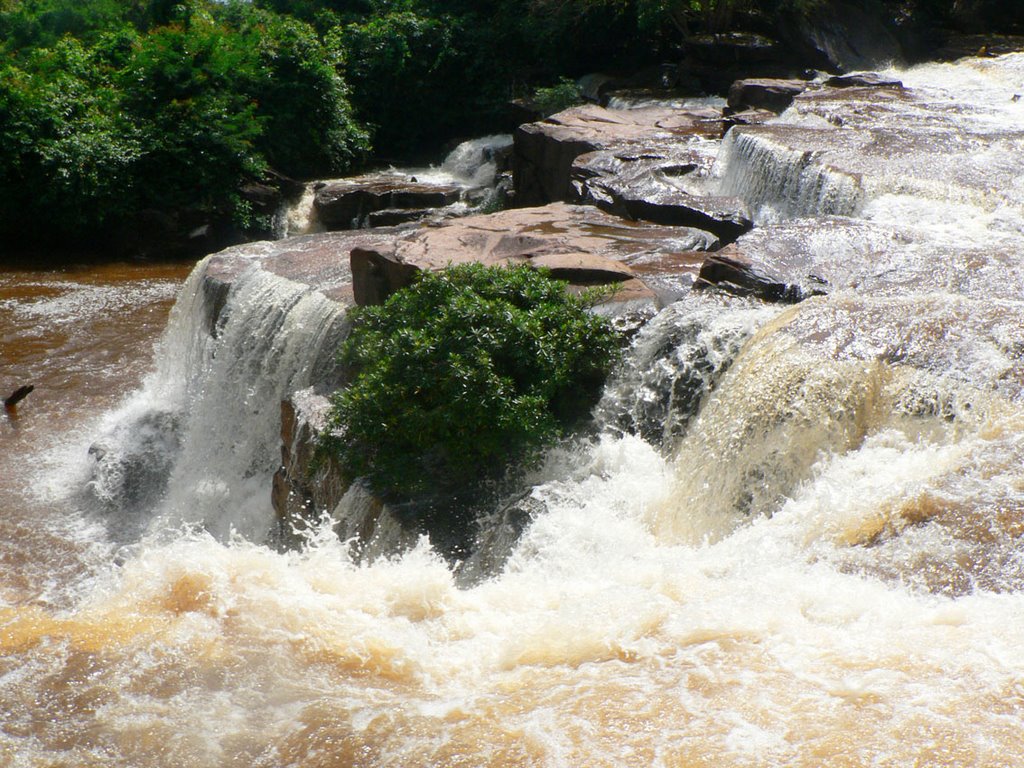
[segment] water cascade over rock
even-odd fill
[[[509,135],[494,135],[463,142],[451,151],[439,167],[390,168],[348,178],[310,182],[299,199],[278,213],[280,237],[329,230],[340,230],[413,224],[423,220],[437,221],[454,216],[463,215],[495,199],[506,191],[502,176],[507,170],[512,140]]]
[[[116,568],[96,569],[61,606],[0,603],[0,755],[15,754],[15,764],[207,765],[774,766],[1016,765],[1024,751],[1024,326],[1024,75],[1024,53],[886,72],[873,85],[809,86],[777,119],[732,128],[686,193],[742,200],[754,226],[720,251],[696,250],[693,230],[618,218],[606,211],[559,202],[452,221],[437,229],[319,234],[228,250],[204,261],[181,294],[153,377],[108,422],[88,462],[94,469],[90,515],[105,516],[130,546]],[[424,269],[446,261],[458,239],[492,255],[570,257],[569,234],[644,287],[658,313],[636,333],[622,366],[609,380],[591,433],[552,448],[518,494],[479,519],[474,550],[457,566],[359,484],[300,474],[326,392],[345,379],[332,357],[356,298],[353,253],[375,254],[394,267],[415,251]],[[589,152],[613,152],[594,162],[642,162],[583,133],[572,116],[523,130],[532,180],[516,193],[569,195],[576,159]],[[276,521],[270,506],[271,476],[285,464],[276,493],[312,514],[287,551],[262,545]],[[737,287],[742,274],[791,290],[795,305]],[[639,133],[639,118],[587,110],[580,119]],[[696,145],[693,117],[680,117],[679,144]]]

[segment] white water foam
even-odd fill
[[[253,263],[233,281],[224,309],[211,328],[209,299],[204,296],[208,261],[196,268],[173,312],[157,371],[147,379],[143,389],[107,420],[101,455],[91,483],[93,493],[117,525],[128,527],[128,534],[151,523],[174,527],[182,523],[200,524],[223,541],[234,531],[261,542],[271,529],[274,520],[267,488],[280,460],[280,403],[291,393],[309,386],[324,366],[330,364],[345,326],[343,308],[314,290],[261,269],[258,247],[246,246]]]
[[[359,564],[327,528],[302,552],[278,553],[256,544],[196,532],[143,541],[124,567],[97,580],[90,594],[64,614],[17,608],[0,613],[1,753],[19,768],[57,759],[73,764],[209,766],[690,766],[1017,766],[1024,751],[1024,595],[1020,554],[1024,525],[1024,418],[1020,408],[1020,301],[957,298],[932,286],[924,296],[858,299],[852,292],[811,300],[769,322],[746,343],[670,459],[636,436],[604,437],[552,458],[534,494],[547,506],[523,535],[501,574],[461,590],[449,568],[424,542],[403,555]],[[250,271],[241,283],[219,339],[245,345],[241,326],[283,328],[297,298],[289,286]],[[201,337],[175,331],[176,359],[196,361],[219,382],[235,367],[252,376],[256,358],[224,349],[211,358]],[[246,391],[205,392],[211,398],[206,423],[222,434],[241,427]],[[284,361],[294,353],[274,349],[267,329],[251,349]],[[181,488],[204,474],[197,466],[181,476]],[[797,202],[821,198],[797,189]]]

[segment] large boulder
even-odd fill
[[[734,113],[752,109],[759,109],[780,113],[790,106],[794,98],[808,88],[808,83],[801,80],[757,78],[737,80],[733,83],[728,92],[728,106]]]
[[[721,133],[721,115],[714,111],[690,112],[657,107],[628,110],[608,110],[591,104],[561,112],[542,121],[519,126],[514,136],[513,170],[516,206],[529,207],[573,199],[574,195],[570,177],[573,162],[579,155],[628,143],[672,139],[683,141],[693,136],[715,137]]]
[[[751,228],[752,222],[743,202],[736,198],[701,194],[701,180],[708,175],[714,157],[696,149],[667,143],[654,145],[643,144],[589,153],[577,158],[572,167],[572,187],[577,201],[598,206],[607,211],[629,219],[651,221],[660,224],[690,228],[697,231],[694,245],[689,250],[711,250],[732,241]]]
[[[693,281],[700,259],[662,261],[661,271],[652,262],[668,256],[687,252],[694,242],[692,234],[675,228],[622,220],[588,206],[557,204],[450,220],[441,226],[426,228],[351,250],[354,297],[359,305],[380,303],[395,291],[409,284],[418,270],[436,270],[463,263],[480,263],[492,266],[522,264],[548,268],[554,276],[578,288],[607,284],[616,287],[608,303],[619,310],[652,306],[669,299],[673,289],[663,286],[668,293],[660,294],[644,283],[650,277],[671,272],[677,283],[676,292]],[[633,263],[643,263],[646,274],[641,280]]]
[[[354,229],[360,227],[377,212],[398,210],[416,212],[414,217],[426,215],[436,209],[459,202],[463,190],[455,184],[431,184],[420,182],[411,177],[372,174],[364,176],[328,182],[324,184],[315,192],[314,206],[316,217],[327,230]],[[387,217],[387,223],[395,223],[396,216]]]

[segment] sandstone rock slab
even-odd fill
[[[550,269],[553,275],[579,288],[595,285],[613,285],[617,288],[610,302],[620,305],[658,304],[658,295],[641,280],[631,263],[674,254],[688,253],[693,238],[675,228],[639,222],[626,221],[589,207],[557,203],[545,206],[449,220],[440,226],[425,228],[390,239],[353,248],[351,260],[355,301],[361,305],[379,303],[393,292],[410,283],[418,270],[436,270],[463,263],[494,265],[528,264]],[[665,267],[662,273],[674,270],[695,274],[701,258],[695,257],[685,264],[677,263]],[[651,275],[659,272],[649,265],[645,271]]]
[[[542,121],[519,126],[514,137],[513,171],[515,191],[515,204],[521,208],[574,199],[570,176],[573,161],[581,154],[633,142],[674,138],[680,140],[695,136],[715,137],[721,133],[721,116],[714,112],[692,112],[656,107],[627,110],[609,110],[593,105],[586,105],[561,112]]]

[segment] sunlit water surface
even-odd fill
[[[114,546],[100,522],[78,513],[61,492],[80,472],[99,417],[140,384],[183,269],[111,267],[61,273],[0,273],[3,387],[33,381],[39,388],[3,426],[0,485],[3,573],[0,577],[0,760],[15,766],[1010,766],[1024,764],[1024,414],[1021,409],[1021,304],[1010,290],[987,302],[975,283],[1003,279],[976,275],[974,283],[921,279],[895,296],[841,289],[788,310],[735,305],[715,333],[740,349],[674,450],[664,453],[638,437],[615,433],[554,453],[539,474],[535,496],[546,503],[499,575],[464,589],[426,541],[400,557],[356,565],[345,544],[324,529],[301,551],[280,553],[238,537],[156,527],[136,542]],[[1015,191],[1002,196],[993,237],[1017,259]],[[927,69],[905,76],[927,89],[960,71]],[[1024,85],[1019,58],[1008,58],[996,78],[1013,82],[998,92]],[[680,314],[680,328],[708,310],[701,302]],[[910,247],[894,269],[912,267],[921,252]],[[869,219],[883,214],[860,198],[856,210]],[[984,76],[987,65],[970,69],[965,82]],[[950,222],[915,220],[918,229]]]

